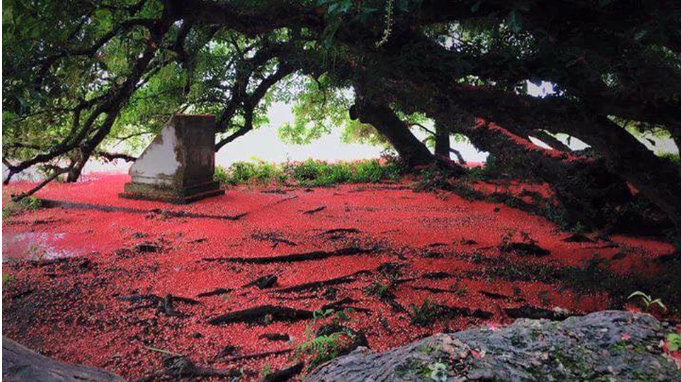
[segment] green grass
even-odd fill
[[[346,346],[353,341],[354,335],[345,331],[341,331],[325,335],[323,335],[304,342],[296,349],[296,355],[299,357],[303,356],[308,359],[308,370],[311,370],[315,367],[325,362],[338,357]]]
[[[33,197],[28,197],[18,201],[20,202],[8,201],[3,207],[2,211],[2,215],[3,219],[20,214],[26,211],[34,211],[41,208],[42,204],[41,200],[37,198]]]
[[[16,280],[16,276],[11,274],[5,273],[3,273],[2,276],[2,286],[5,287],[7,286]]]
[[[331,163],[309,159],[308,161],[290,163],[279,165],[258,160],[246,162],[236,162],[226,169],[220,167],[216,169],[215,178],[225,184],[230,185],[263,185],[291,183],[303,186],[327,186],[352,183],[375,183],[385,179],[395,180],[399,178],[403,171],[401,165],[392,159],[383,164],[377,160]]]

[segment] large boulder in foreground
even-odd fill
[[[681,381],[681,370],[663,354],[660,344],[666,333],[671,331],[650,315],[618,311],[603,311],[580,317],[571,317],[561,322],[542,320],[520,319],[510,326],[495,330],[475,329],[449,334],[438,334],[405,346],[382,353],[375,353],[362,347],[349,354],[329,362],[312,372],[307,381],[311,382],[322,381],[447,381],[479,380],[486,381],[582,381],[586,380],[613,381]]]
[[[3,336],[2,341],[2,380],[8,382],[69,382],[73,381],[88,382],[125,382],[123,378],[104,370],[89,366],[63,363],[44,356],[35,352],[12,340]]]

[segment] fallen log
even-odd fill
[[[43,381],[57,381],[110,382],[124,382],[124,379],[117,375],[91,366],[62,363],[37,353],[10,339],[3,336],[2,343],[2,380],[10,382]]]

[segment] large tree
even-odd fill
[[[439,157],[448,150],[446,133],[467,135],[473,144],[510,163],[524,165],[539,178],[556,186],[557,192],[576,209],[611,198],[616,201],[627,199],[627,182],[661,210],[681,234],[681,167],[672,160],[655,156],[624,127],[668,133],[678,144],[681,140],[681,4],[674,0],[243,0],[36,1],[10,0],[3,2],[3,161],[11,176],[37,165],[52,171],[49,180],[65,172],[74,181],[89,157],[112,155],[104,150],[116,143],[154,133],[171,114],[182,111],[215,113],[221,133],[216,150],[265,123],[267,106],[277,100],[298,102],[301,121],[325,120],[357,129],[370,124],[382,139],[392,145],[409,166],[419,166],[437,159],[411,132],[409,116],[417,114],[434,120],[437,131],[433,131]],[[559,133],[578,138],[591,146],[597,158],[578,156],[555,136]],[[556,92],[545,98],[529,97],[524,89],[527,81],[553,83]],[[530,144],[530,136],[544,142],[554,150],[542,149]],[[338,109],[349,109],[351,115],[338,116]],[[291,127],[305,131],[305,123]],[[594,188],[596,195],[579,191]]]

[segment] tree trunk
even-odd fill
[[[450,142],[450,135],[448,131],[438,124],[436,122],[435,129],[435,156],[449,160],[451,147]]]
[[[577,136],[595,149],[598,153],[604,157],[609,168],[630,183],[650,201],[656,205],[667,215],[674,225],[678,236],[681,237],[681,175],[676,167],[656,156],[627,131],[605,117],[600,117],[593,125],[586,128]]]
[[[408,87],[399,88],[392,86],[382,91],[388,96],[388,101],[395,102],[409,112],[422,111],[434,119],[445,121],[458,117],[462,110],[471,115],[482,116],[492,121],[513,127],[518,136],[528,136],[533,129],[542,129],[554,133],[566,133],[579,139],[591,146],[597,154],[604,159],[610,173],[617,175],[637,189],[645,199],[656,205],[662,213],[666,214],[674,227],[677,237],[681,237],[681,176],[678,167],[656,156],[627,131],[605,117],[592,115],[569,101],[553,97],[541,98],[526,97],[481,87],[476,88],[470,87],[462,88],[457,85],[442,84],[441,86],[433,85],[431,89],[450,88],[448,93],[431,91],[427,94],[421,94],[420,98],[429,102],[415,102]],[[420,83],[419,90],[430,88]],[[448,122],[445,126],[459,126]],[[581,187],[592,187],[588,183]],[[604,203],[610,202],[605,198]]]
[[[407,124],[401,120],[391,109],[386,106],[367,103],[353,105],[350,109],[350,117],[353,119],[358,119],[363,123],[371,124],[392,146],[397,152],[401,159],[407,167],[412,168],[431,164],[435,162],[435,158],[430,152],[427,147],[414,136],[409,129]]]
[[[77,182],[87,161],[88,160],[83,160],[81,159],[77,161],[77,162],[71,169],[68,173],[66,180],[67,183],[70,183]]]
[[[489,152],[504,165],[520,171],[527,171],[553,186],[556,196],[567,210],[567,221],[572,224],[579,222],[595,229],[610,227],[613,223],[611,213],[603,208],[609,205],[617,206],[631,201],[632,196],[627,186],[621,179],[606,168],[602,160],[577,157],[571,154],[543,149],[497,125],[480,119],[474,128],[466,130],[466,134],[475,146]]]

